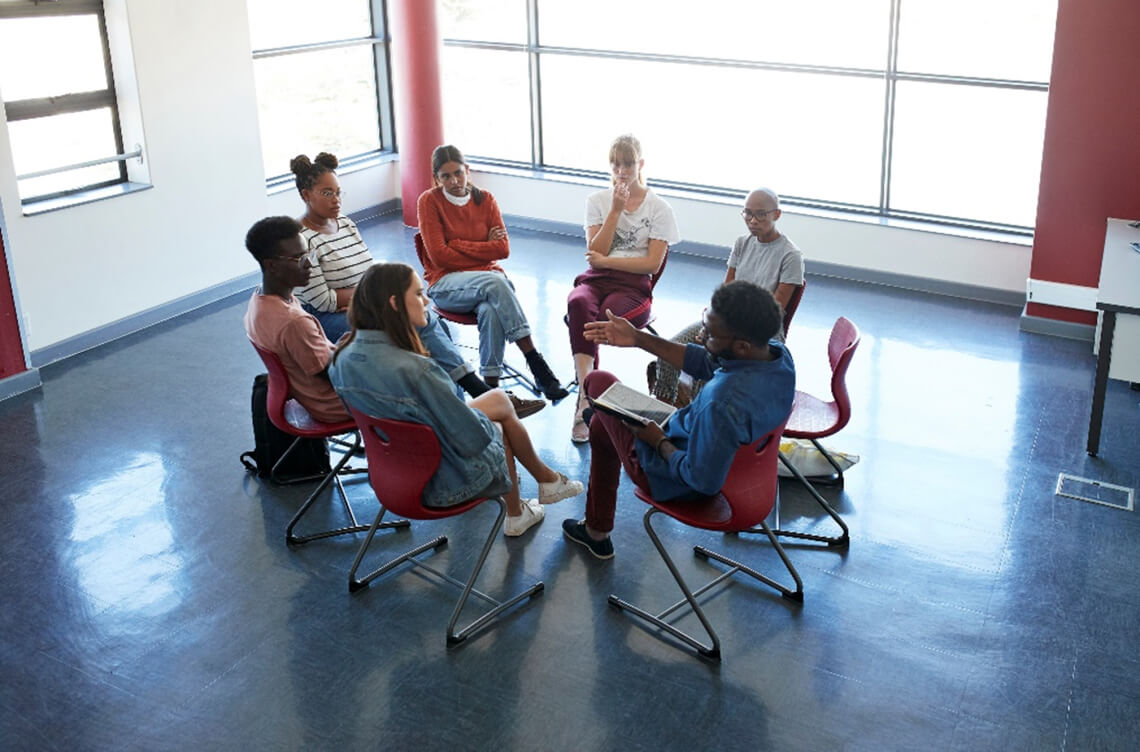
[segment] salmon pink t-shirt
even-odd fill
[[[244,322],[248,337],[257,345],[276,354],[282,362],[290,381],[290,397],[294,398],[317,420],[328,423],[342,422],[350,419],[346,409],[324,374],[334,349],[316,318],[303,310],[295,298],[287,300],[275,295],[262,295],[260,289],[255,291],[249,302]]]

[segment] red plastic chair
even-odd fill
[[[843,485],[843,470],[817,439],[835,434],[848,424],[851,414],[851,404],[845,381],[845,377],[852,358],[861,338],[858,327],[846,318],[840,317],[833,326],[828,345],[828,354],[832,375],[831,381],[832,401],[825,402],[805,392],[797,390],[784,434],[788,438],[809,439],[835,470],[835,484]],[[832,547],[849,545],[849,531],[847,525],[802,473],[781,452],[780,459],[783,464],[809,492],[825,511],[843,529],[840,536],[824,536],[793,531],[776,530],[777,535],[829,543]]]
[[[806,287],[806,278],[804,283],[795,287],[786,307],[784,308],[783,323],[783,333],[786,340],[790,325],[799,305]]]
[[[613,595],[608,598],[610,604],[645,620],[676,637],[698,651],[699,655],[720,660],[720,641],[699,605],[696,597],[737,572],[742,572],[777,590],[784,598],[797,602],[803,602],[802,580],[765,520],[775,505],[778,493],[777,458],[782,425],[754,443],[743,446],[737,451],[726,482],[719,495],[695,501],[658,502],[640,488],[635,489],[636,496],[651,506],[644,516],[645,529],[685,597],[660,613],[653,615]],[[730,565],[730,569],[696,590],[690,589],[662,544],[651,523],[652,516],[661,512],[686,525],[718,532],[748,532],[758,527],[765,532],[795,582],[794,591],[750,567],[702,546],[693,547],[696,555]],[[711,640],[707,646],[663,619],[686,604],[694,611]]]
[[[345,468],[348,461],[361,448],[361,441],[354,422],[350,420],[333,424],[323,423],[314,418],[294,399],[289,398],[290,386],[287,372],[276,354],[250,341],[268,370],[267,411],[270,421],[280,430],[297,438],[271,470],[270,479],[280,483],[276,476],[276,469],[302,438],[317,438],[326,440],[349,433],[353,434],[353,445],[328,474],[324,475],[317,487],[309,496],[288,524],[286,531],[286,541],[290,544],[303,544],[312,540],[365,531],[370,526],[359,523],[350,504],[340,476],[366,473],[366,469]],[[331,481],[335,483],[345,509],[351,522],[348,526],[305,535],[294,535],[294,529]],[[409,527],[408,520],[397,520],[385,524],[384,527]]]
[[[521,384],[539,398],[544,396],[542,390],[535,384],[533,380],[504,360],[502,364],[503,374],[503,379],[509,379]],[[478,326],[478,318],[476,312],[463,312],[451,311],[440,308],[433,302],[432,309],[440,318],[457,324],[474,326]],[[421,265],[426,267],[425,260],[427,252],[421,233],[417,232],[414,236],[414,241],[416,253]]]
[[[371,485],[381,503],[381,510],[356,556],[349,574],[349,591],[354,592],[368,586],[371,581],[405,562],[431,572],[449,583],[462,587],[462,593],[453,610],[447,629],[447,644],[457,644],[515,604],[544,590],[544,584],[540,581],[502,603],[473,588],[506,515],[506,503],[502,498],[490,499],[499,504],[499,512],[466,583],[461,582],[415,558],[420,554],[448,543],[446,536],[439,536],[389,561],[362,577],[355,575],[380,524],[385,508],[401,516],[419,520],[431,520],[451,517],[468,511],[489,499],[480,497],[446,508],[427,507],[422,504],[423,490],[440,465],[441,451],[436,434],[429,426],[407,422],[375,418],[350,408],[350,412],[362,435],[369,464]],[[454,628],[471,593],[492,604],[492,608],[458,631]]]
[[[650,296],[642,303],[621,315],[628,320],[636,318],[644,314],[648,311],[649,315],[647,322],[642,328],[657,336],[657,332],[652,325],[656,318],[652,313],[653,292],[664,273],[668,260],[669,250],[667,246],[660,268],[650,278]],[[598,361],[596,356],[594,365],[597,370]]]

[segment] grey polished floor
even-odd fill
[[[447,649],[443,631],[456,594],[411,571],[385,577],[349,595],[345,577],[360,536],[287,548],[282,531],[307,488],[270,486],[246,475],[236,457],[251,445],[249,385],[262,366],[241,332],[245,293],[43,370],[43,389],[0,403],[0,520],[6,533],[0,546],[0,748],[7,750],[310,749],[790,749],[1133,750],[1140,739],[1140,670],[1135,638],[1140,609],[1134,571],[1140,556],[1138,515],[1053,496],[1059,471],[1135,488],[1140,457],[1138,394],[1112,382],[1100,458],[1083,454],[1094,361],[1084,343],[1019,333],[1016,309],[812,276],[789,339],[803,388],[826,393],[825,342],[837,315],[859,324],[864,336],[849,376],[855,417],[828,445],[860,455],[843,491],[825,490],[852,527],[849,551],[787,547],[806,585],[802,608],[742,579],[716,589],[706,608],[723,641],[723,662],[706,663],[606,606],[610,592],[662,608],[679,595],[640,525],[644,507],[623,484],[612,562],[598,562],[562,540],[558,523],[583,511],[581,497],[549,508],[547,521],[521,539],[501,539],[493,548],[480,586],[495,595],[540,577],[547,590],[462,646]],[[563,314],[569,282],[582,265],[580,240],[516,230],[509,266],[543,349],[562,378],[572,377]],[[657,292],[658,329],[669,333],[695,319],[724,271],[720,263],[675,255]],[[455,576],[467,572],[493,512],[484,507],[462,517],[379,534],[387,552],[445,531],[452,543],[432,558]],[[586,478],[589,455],[569,442],[572,400],[526,421],[545,460],[572,476]],[[776,555],[760,540],[709,535],[666,523],[664,537],[685,573],[698,577],[714,568],[684,553],[693,542],[715,543],[775,571]],[[410,232],[391,217],[363,228],[376,256],[412,260]],[[785,483],[781,505],[785,526],[828,530],[795,486]],[[646,356],[603,350],[602,364],[641,387]],[[376,505],[366,482],[348,486],[365,517]]]

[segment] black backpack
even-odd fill
[[[274,465],[297,439],[279,429],[270,421],[267,411],[268,374],[259,374],[254,378],[251,400],[252,421],[256,449],[241,454],[240,459],[247,471],[255,473],[262,478],[269,478]],[[284,463],[277,469],[276,480],[285,483],[320,477],[331,472],[328,448],[325,440],[316,438],[301,438]]]

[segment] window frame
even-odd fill
[[[390,75],[390,39],[388,30],[386,0],[369,0],[372,36],[361,37],[252,50],[252,59],[256,61],[261,59],[348,47],[368,45],[372,47],[377,113],[377,131],[379,138],[379,148],[357,154],[338,156],[342,170],[373,159],[378,156],[396,152],[396,141],[393,117],[392,90]],[[273,188],[292,182],[293,176],[288,171],[266,176],[267,187]]]
[[[0,19],[89,15],[97,15],[107,88],[98,90],[19,100],[5,101],[5,116],[8,123],[38,118],[109,108],[111,114],[115,148],[115,155],[83,163],[52,168],[51,172],[63,172],[103,163],[116,162],[119,175],[117,179],[84,184],[59,191],[25,198],[21,196],[21,205],[31,208],[37,204],[129,182],[126,160],[139,154],[125,154],[104,6],[102,0],[54,0],[49,5],[35,0],[26,0],[21,3],[0,3]]]
[[[539,0],[526,0],[527,41],[523,43],[443,38],[443,46],[499,51],[526,52],[529,59],[531,131],[531,161],[527,163],[476,154],[470,156],[483,164],[526,168],[558,174],[605,178],[604,172],[546,165],[544,161],[542,129],[542,54],[564,55],[787,72],[802,72],[838,76],[883,79],[883,130],[878,205],[853,204],[807,196],[782,195],[781,199],[786,205],[875,217],[885,220],[894,219],[1032,237],[1033,227],[968,218],[900,210],[891,207],[891,179],[894,138],[896,89],[899,81],[936,83],[1018,90],[1049,92],[1048,82],[907,72],[898,68],[901,0],[890,0],[888,41],[882,69],[785,63],[571,47],[542,45],[539,36]],[[739,191],[654,178],[653,185],[720,197],[738,197]]]

